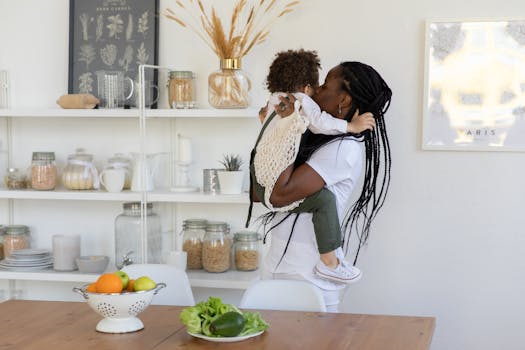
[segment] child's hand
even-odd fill
[[[278,115],[283,118],[289,116],[294,112],[295,108],[294,104],[296,100],[295,96],[287,92],[286,96],[279,96],[280,101],[281,101],[278,105],[274,105],[275,110],[277,114]]]
[[[259,118],[261,123],[263,123],[266,117],[268,109],[268,102],[265,106],[261,107],[261,109],[259,111]]]
[[[357,110],[354,115],[351,121],[347,125],[347,132],[357,134],[367,130],[371,130],[371,131],[375,128],[376,124],[375,120],[372,113],[368,112],[359,115],[359,110]]]

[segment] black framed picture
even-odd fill
[[[158,65],[158,26],[159,0],[70,0],[69,62],[68,93],[90,93],[98,97],[98,81],[102,72],[121,72],[127,82],[138,82],[138,68],[140,64]],[[125,106],[135,106],[136,92],[132,93],[131,84],[126,84]],[[157,75],[156,70],[146,69],[146,82],[153,86],[157,86]]]

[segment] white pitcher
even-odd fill
[[[154,183],[154,179],[158,166],[158,158],[162,153],[147,154],[143,155],[139,153],[131,153],[133,160],[133,168],[131,186],[131,191],[151,191],[155,189]],[[144,182],[144,188],[141,187]]]

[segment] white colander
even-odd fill
[[[147,308],[151,302],[153,296],[157,294],[160,289],[166,287],[166,283],[157,283],[156,287],[150,290],[144,291],[116,293],[94,293],[86,291],[87,285],[80,288],[74,287],[73,291],[82,295],[92,309],[104,317],[96,326],[96,331],[107,333],[125,333],[137,331],[144,328],[142,321],[136,316]]]

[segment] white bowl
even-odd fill
[[[165,283],[157,283],[155,288],[146,291],[115,293],[94,293],[86,291],[87,285],[80,288],[74,287],[73,291],[82,295],[92,309],[104,317],[96,326],[96,331],[107,333],[125,333],[137,331],[144,328],[142,321],[136,316],[148,307],[154,295],[161,289],[167,286]]]
[[[82,256],[75,259],[79,272],[84,273],[100,273],[104,272],[109,262],[109,256],[97,256],[94,255],[90,256]]]

